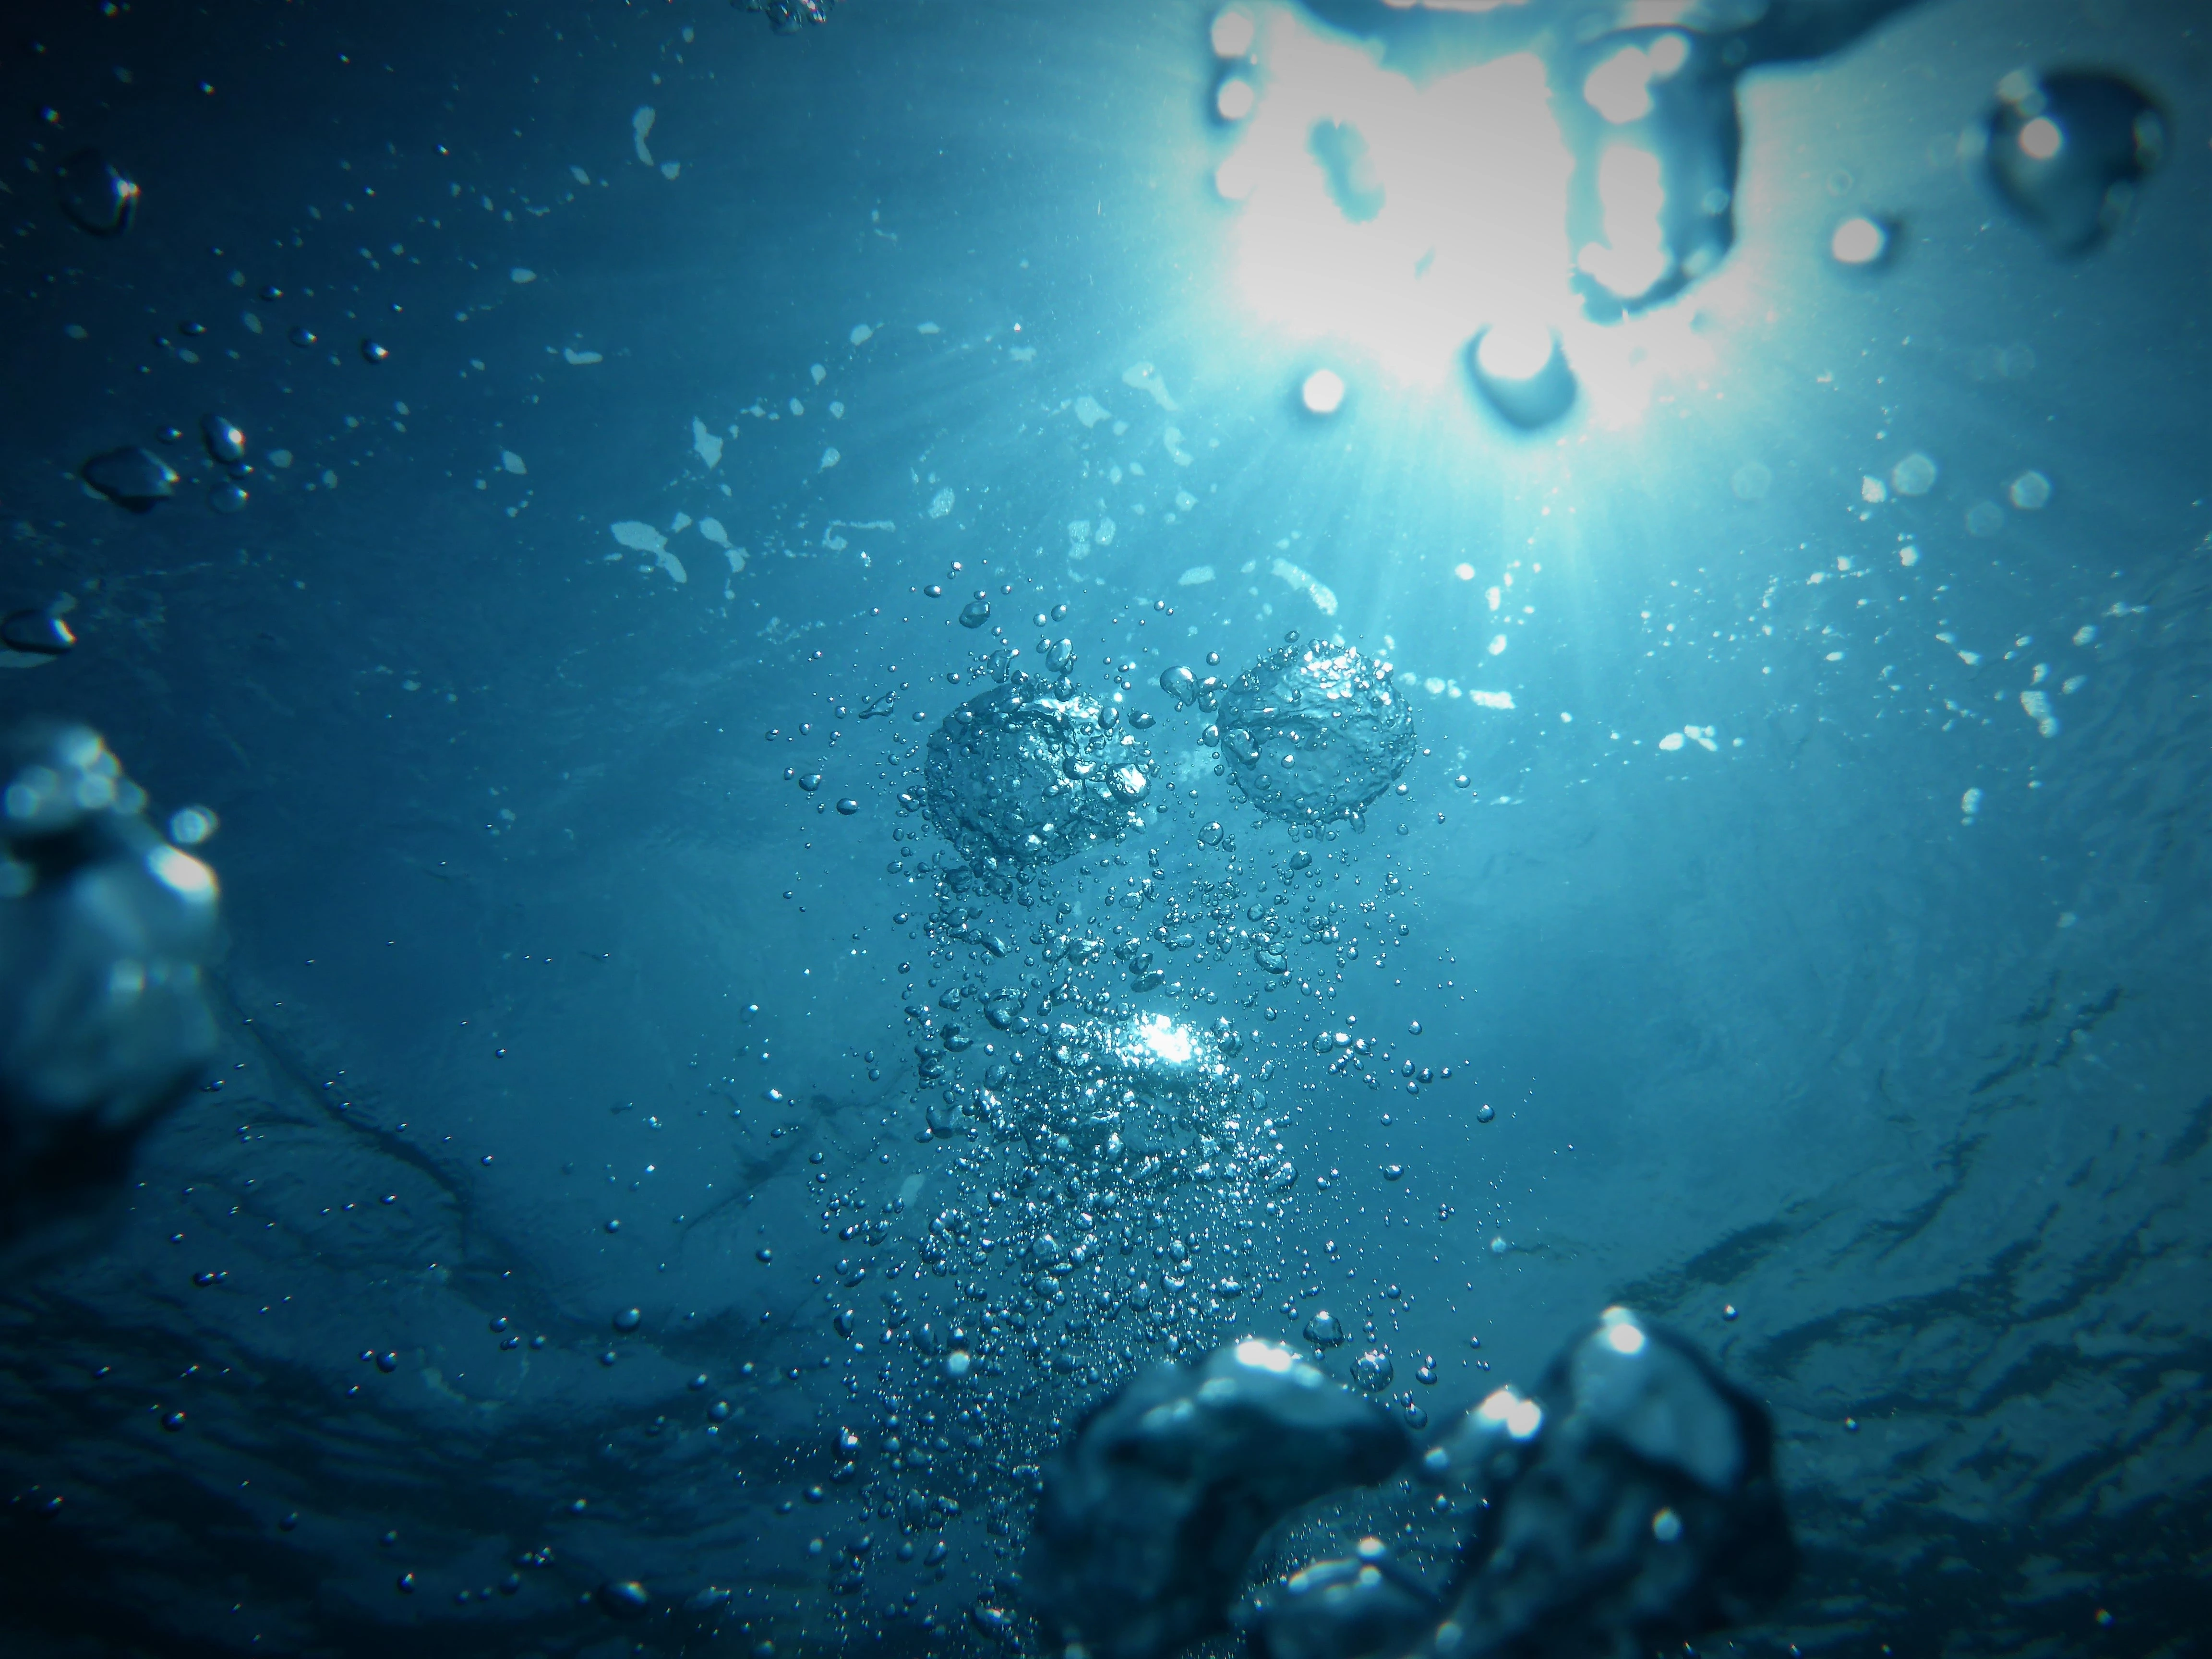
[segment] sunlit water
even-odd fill
[[[68,598],[76,650],[6,678],[5,704],[95,723],[163,808],[207,803],[228,931],[220,1076],[149,1143],[112,1229],[15,1270],[6,1301],[5,1577],[11,1653],[965,1651],[999,1641],[1040,1455],[1133,1364],[1249,1335],[1296,1341],[1399,1407],[1440,1416],[1522,1379],[1609,1301],[1681,1328],[1772,1406],[1807,1571],[1747,1652],[2185,1653],[2203,1620],[2208,823],[2204,42],[2191,7],[1931,3],[1832,59],[1747,79],[1733,251],[1671,301],[1599,322],[1575,292],[1543,56],[1522,35],[1411,80],[1291,12],[1256,8],[1250,42],[1201,8],[849,3],[795,37],[707,3],[319,14],[276,5],[63,15],[5,70],[15,110],[7,224],[9,609]],[[914,795],[939,720],[1059,643],[1154,762],[1134,828],[1004,888],[965,878]],[[1291,829],[1253,811],[1162,671],[1232,678],[1297,629],[1395,665],[1417,752],[1361,822]],[[2021,64],[2117,69],[2164,101],[2169,152],[2103,245],[2063,258],[1992,191],[1973,140]],[[127,161],[143,194],[126,234],[94,238],[53,210],[53,164],[83,143]],[[79,486],[88,457],[143,444],[180,477],[143,518]],[[231,479],[195,447],[206,414],[238,424],[256,471]],[[1557,352],[1571,396],[1512,402]],[[1333,1510],[1267,1563],[1337,1533]]]

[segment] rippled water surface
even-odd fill
[[[1771,1623],[1716,1641],[1754,1654],[2179,1655],[2201,1651],[2207,1531],[2212,549],[2207,535],[2208,45],[2190,4],[1927,0],[1822,56],[1744,73],[1740,174],[1681,234],[1696,269],[1623,308],[1626,232],[1577,265],[1578,101],[1658,94],[1656,132],[1701,167],[1659,45],[1611,79],[1566,9],[1249,8],[1250,43],[1201,6],[848,0],[796,33],[707,0],[465,7],[136,3],[11,17],[4,46],[5,609],[66,618],[73,652],[7,651],[0,708],[90,720],[163,806],[211,806],[225,911],[219,1071],[151,1137],[111,1215],[17,1250],[0,1304],[4,1646],[26,1656],[973,1652],[1022,1644],[1020,1559],[1038,1464],[1079,1411],[1140,1364],[1250,1333],[1297,1343],[1417,1424],[1536,1372],[1569,1333],[1616,1301],[1686,1334],[1771,1407],[1805,1569]],[[1987,132],[2033,156],[2038,73],[2116,76],[2159,114],[2159,155],[2118,198],[2007,197]],[[1395,723],[1356,756],[1224,689],[1291,636],[1358,652]],[[961,752],[997,757],[988,835],[932,796],[931,737],[1007,684],[1077,711]],[[1368,1519],[1356,1504],[1311,1516],[1261,1565],[1281,1570]],[[1404,1559],[1441,1583],[1450,1540],[1420,1535]]]

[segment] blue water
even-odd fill
[[[1212,180],[1239,136],[1214,118],[1206,8],[851,0],[795,36],[704,0],[521,9],[140,3],[10,21],[3,295],[9,606],[72,599],[73,654],[2,678],[0,708],[94,723],[162,807],[212,806],[225,918],[219,1071],[141,1149],[124,1202],[94,1234],[21,1255],[1,1304],[6,1650],[31,1656],[960,1651],[992,1645],[968,1609],[1010,1603],[1038,1458],[1133,1364],[1248,1332],[1292,1340],[1322,1305],[1396,1363],[1390,1399],[1441,1414],[1540,1367],[1579,1322],[1618,1300],[1689,1334],[1771,1406],[1806,1571],[1770,1624],[1722,1640],[1756,1654],[2184,1654],[2201,1651],[2207,1534],[2208,744],[2208,57],[2196,7],[1930,0],[1829,59],[1747,78],[1735,251],[1673,301],[1609,326],[1561,316],[1571,356],[1632,341],[1558,423],[1526,434],[1494,416],[1456,356],[1423,363],[1391,291],[1342,289],[1333,318],[1288,315]],[[915,1066],[966,975],[964,1085],[1021,1041],[976,1018],[978,992],[1047,982],[1055,939],[1154,930],[1168,984],[1140,994],[1109,953],[1078,976],[1115,1008],[1243,1034],[1222,1170],[1152,1184],[943,1105]],[[1086,689],[1157,715],[1149,826],[1012,892],[938,895],[950,847],[898,799],[988,649],[1067,637]],[[1298,839],[1237,796],[1159,672],[1237,672],[1297,629],[1397,665],[1419,752],[1363,823]],[[2124,226],[2086,255],[2053,254],[1958,146],[2021,64],[2115,70],[2160,100],[2172,136]],[[128,162],[144,198],[127,235],[94,240],[55,213],[46,170],[82,143]],[[182,498],[135,519],[77,483],[84,458],[179,425]],[[244,513],[210,513],[191,435],[210,410],[240,422],[258,464]],[[1043,1230],[1095,1241],[1054,1307],[1020,1251]],[[1840,267],[1827,239],[1853,213],[1894,226],[1895,258]],[[1294,915],[1280,975],[1255,961],[1253,906]],[[1405,80],[1524,45],[1516,15]],[[1389,1051],[1362,1069],[1315,1052],[1339,1030]],[[590,1593],[631,1579],[651,1606],[625,1622]],[[1299,401],[1320,367],[1347,388],[1326,417]],[[1518,165],[1471,147],[1469,192]]]

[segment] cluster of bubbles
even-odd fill
[[[134,446],[100,453],[89,459],[80,470],[80,477],[95,492],[131,513],[143,515],[175,495],[184,479],[177,470],[153,449]],[[241,427],[224,415],[210,411],[202,416],[198,428],[207,458],[218,471],[206,496],[211,510],[228,514],[242,512],[250,499],[246,485],[256,470],[248,458],[248,441]],[[181,442],[184,433],[173,426],[161,434],[164,443]]]
[[[1151,1367],[1090,1412],[1048,1464],[1027,1562],[1033,1609],[1055,1644],[1103,1659],[1161,1659],[1241,1623],[1251,1650],[1267,1659],[1647,1652],[1740,1622],[1776,1600],[1795,1576],[1796,1550],[1773,1469],[1768,1414],[1687,1342],[1614,1307],[1565,1348],[1530,1394],[1502,1387],[1419,1444],[1395,1416],[1340,1386],[1289,1348],[1249,1339],[1215,1351],[1200,1367]],[[1461,1529],[1455,1584],[1432,1587],[1375,1536],[1283,1577],[1256,1604],[1239,1604],[1255,1549],[1271,1529],[1316,1498],[1400,1477],[1407,1524],[1441,1513]]]
[[[1054,678],[1016,672],[1004,657],[994,657],[995,685],[954,708],[928,740],[925,776],[926,800],[930,818],[973,868],[1005,878],[1120,837],[1146,823],[1140,808],[1151,788],[1155,765],[1145,743],[1121,726],[1119,708],[1079,690],[1072,677],[1073,647],[1064,641],[1047,653]]]
[[[746,10],[765,15],[775,32],[785,33],[796,32],[802,23],[818,25],[826,23],[836,0],[732,0],[732,3],[742,3]]]
[[[98,734],[81,726],[41,722],[20,726],[4,740],[4,785],[0,787],[0,1237],[113,1188],[137,1139],[197,1081],[215,1053],[216,1032],[205,1000],[202,968],[216,940],[216,887],[208,866],[181,848],[205,842],[216,825],[212,811],[190,807],[174,815],[167,839],[145,818],[146,799]]]
[[[1293,823],[1354,819],[1395,781],[1413,754],[1414,728],[1409,705],[1392,688],[1390,665],[1371,660],[1351,647],[1318,641],[1300,644],[1293,636],[1217,691],[1205,692],[1217,720],[1212,729],[1232,783],[1254,806],[1270,817]]]
[[[142,189],[126,170],[94,147],[75,150],[52,169],[57,203],[64,216],[87,234],[104,240],[120,237],[133,226],[142,202]],[[130,445],[94,453],[78,468],[78,476],[93,491],[134,514],[144,514],[176,496],[185,480],[176,467],[151,447]],[[228,514],[243,512],[250,500],[248,483],[254,472],[242,428],[226,416],[210,412],[201,416],[199,431],[210,459],[220,471],[206,489],[206,502],[214,512]],[[52,658],[64,653],[76,643],[73,632],[52,611],[18,611],[0,620],[0,643],[22,659]],[[390,361],[390,349],[372,337],[359,341],[360,356],[372,366]],[[292,343],[303,349],[319,344],[319,337],[303,323],[288,331]],[[161,433],[161,442],[175,445],[184,440],[183,429],[172,426]],[[204,325],[189,321],[180,326],[187,336],[203,333]],[[261,290],[264,301],[282,298],[281,290],[270,286]]]

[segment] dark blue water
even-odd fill
[[[1384,1398],[1441,1416],[1544,1362],[1598,1308],[1622,1300],[1689,1334],[1771,1407],[1806,1568],[1771,1623],[1715,1642],[1758,1654],[2179,1655],[2201,1651],[2207,1548],[2206,1183],[2212,1176],[2207,438],[2208,44],[2194,6],[1930,0],[1823,59],[1747,75],[1731,250],[1670,300],[1595,321],[1561,264],[1564,16],[1534,4],[1394,38],[1377,69],[1310,13],[1261,9],[1257,113],[1223,122],[1205,7],[852,0],[793,36],[706,0],[520,8],[134,3],[9,15],[0,270],[8,608],[68,602],[74,653],[0,678],[0,708],[94,723],[161,806],[212,806],[225,918],[219,1070],[142,1147],[124,1200],[91,1234],[20,1251],[3,1297],[4,1647],[28,1656],[955,1652],[996,1644],[971,1607],[1013,1604],[1036,1466],[1075,1413],[1140,1362],[1249,1333],[1293,1340],[1322,1306],[1395,1367]],[[937,722],[989,684],[985,653],[1065,639],[1086,695],[1155,715],[1143,826],[1014,884],[969,879],[913,793]],[[1255,813],[1159,673],[1237,674],[1295,629],[1395,665],[1417,752],[1362,819],[1291,827]],[[2021,65],[2124,75],[2164,112],[2164,159],[2095,246],[2063,254],[1994,189],[1970,139]],[[1077,1017],[1239,1039],[1165,1167],[1148,1176],[985,1077]],[[1481,326],[1558,328],[1578,396],[1531,432],[1484,403],[1462,352]],[[125,234],[90,237],[54,207],[55,165],[94,145],[143,190]],[[78,483],[86,457],[139,443],[185,474],[179,498],[137,518]],[[251,440],[246,510],[212,512],[197,422],[217,411]],[[1269,116],[1341,94],[1327,143],[1269,149]],[[1883,228],[1888,258],[1840,264],[1830,237],[1854,216]],[[1166,976],[1143,992],[1108,946],[1135,933]],[[633,1579],[647,1606],[625,1619],[593,1589]],[[1243,155],[1261,183],[1229,201],[1216,171]],[[1325,416],[1300,391],[1322,368],[1346,388]]]

